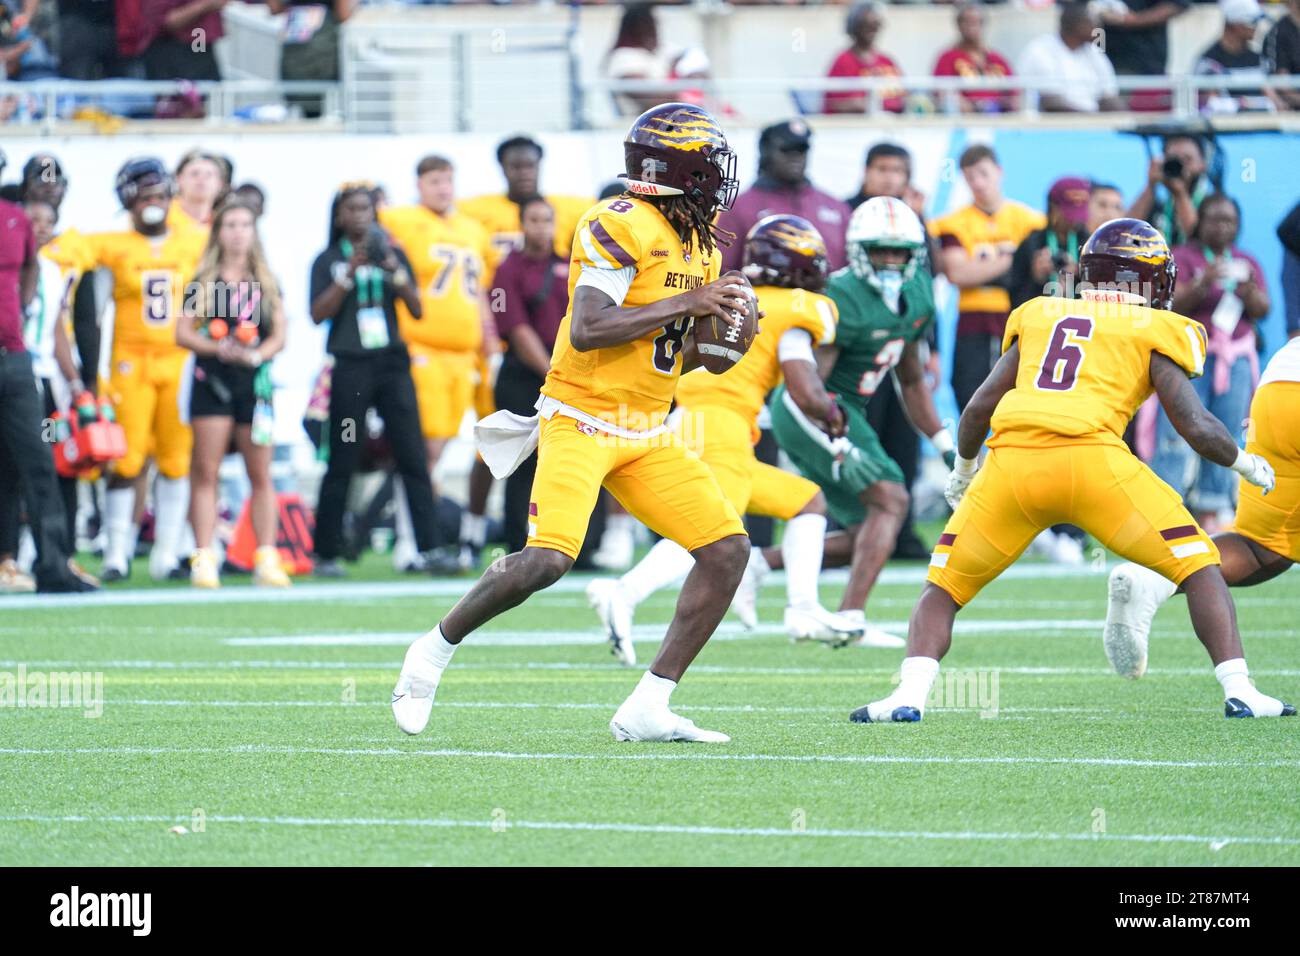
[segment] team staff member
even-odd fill
[[[497,350],[498,343],[483,285],[496,261],[486,229],[454,206],[454,170],[448,159],[430,154],[419,161],[417,168],[418,204],[381,210],[380,222],[409,257],[426,321],[420,321],[404,306],[398,306],[399,328],[411,354],[411,371],[419,403],[419,417],[425,440],[429,475],[433,473],[448,441],[457,435],[466,412],[473,404],[476,381],[486,381],[482,359]],[[399,499],[398,539],[394,549],[394,563],[400,567],[416,557]]]
[[[958,324],[953,357],[952,384],[959,409],[963,409],[999,358],[1002,334],[1011,306],[1006,284],[1015,250],[1030,232],[1045,226],[1045,216],[1021,203],[1004,198],[1002,191],[1002,170],[992,149],[983,144],[969,147],[962,154],[958,162],[973,199],[971,204],[930,223],[930,231],[939,239],[941,272],[959,289]]]
[[[549,370],[556,335],[568,306],[568,262],[555,253],[555,213],[548,200],[538,196],[523,202],[520,207],[524,246],[511,251],[496,271],[490,301],[501,304],[495,318],[499,333],[509,344],[494,388],[496,406],[525,416],[532,415],[542,385]],[[506,480],[504,518],[506,547],[511,552],[523,550],[528,534],[528,502],[537,460],[534,453]]]
[[[250,506],[255,541],[254,584],[281,588],[290,585],[276,549],[277,503],[271,476],[272,441],[270,359],[284,347],[285,322],[280,294],[257,233],[255,212],[251,205],[233,194],[218,206],[190,297],[176,328],[176,343],[196,354],[191,387],[190,415],[194,436],[191,478],[190,518],[197,546],[190,563],[190,580],[195,587],[214,588],[220,585],[216,556],[211,549],[217,518],[218,469],[233,440],[244,459],[251,487]]]
[[[188,353],[175,344],[175,318],[183,301],[184,285],[193,274],[202,253],[204,237],[195,230],[170,230],[167,225],[167,211],[174,192],[174,181],[160,160],[150,157],[129,160],[117,175],[117,195],[132,219],[130,230],[88,235],[88,267],[106,267],[112,274],[115,309],[109,391],[126,438],[127,454],[113,465],[106,496],[105,519],[107,537],[103,578],[107,583],[128,577],[137,482],[151,453],[160,471],[154,491],[156,530],[150,561],[150,576],[162,580],[178,569],[177,553],[186,518],[192,435],[180,415],[179,394]]]
[[[70,559],[70,541],[56,485],[53,460],[49,447],[42,440],[42,408],[23,338],[23,307],[35,294],[38,273],[37,252],[32,226],[20,206],[0,200],[0,439],[11,463],[7,467],[18,472],[37,549],[35,572],[37,589],[44,591],[95,591],[98,583],[79,569]],[[4,165],[4,154],[0,150],[0,170]]]
[[[401,249],[390,246],[377,226],[370,182],[350,182],[341,186],[331,205],[329,246],[314,260],[311,275],[311,318],[317,324],[330,322],[326,350],[333,359],[329,420],[329,464],[320,489],[316,518],[316,575],[341,578],[342,525],[350,482],[358,462],[368,408],[378,410],[408,499],[415,538],[420,552],[430,552],[436,544],[435,503],[420,434],[419,411],[411,374],[411,358],[398,327],[397,303],[400,299],[414,323],[424,314],[420,295],[414,286],[409,259]]]

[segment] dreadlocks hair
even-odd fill
[[[668,222],[676,228],[678,237],[684,248],[693,249],[697,242],[702,253],[711,254],[718,246],[729,247],[736,238],[736,234],[718,227],[716,223],[702,207],[681,195],[662,197],[638,196],[626,191],[619,198],[644,200],[656,206]]]

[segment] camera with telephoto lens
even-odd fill
[[[1185,167],[1183,161],[1179,158],[1175,157],[1164,159],[1162,166],[1162,177],[1168,180],[1183,178]]]
[[[1054,270],[1058,272],[1064,271],[1068,269],[1072,262],[1071,256],[1066,252],[1062,250],[1052,254],[1052,265]]]
[[[390,245],[387,237],[382,228],[377,225],[372,225],[367,235],[365,248],[367,257],[372,264],[381,265],[387,258],[390,251]]]

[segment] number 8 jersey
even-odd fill
[[[595,417],[633,431],[645,431],[662,423],[674,396],[682,364],[680,353],[691,319],[684,318],[632,342],[579,353],[570,341],[573,296],[577,285],[589,285],[606,293],[616,304],[629,308],[643,306],[686,292],[717,279],[721,271],[721,253],[684,249],[676,231],[653,204],[636,198],[622,198],[598,202],[580,221],[575,232],[569,275],[570,306],[558,332],[549,374],[541,392]]]
[[[1151,354],[1158,351],[1194,377],[1203,374],[1206,352],[1205,330],[1198,322],[1172,312],[1114,300],[1113,292],[1108,298],[1065,299],[1039,296],[1011,312],[1004,335],[1003,352],[1019,341],[1019,364],[1015,387],[1003,396],[991,420],[993,435],[987,445],[1027,447],[1087,443],[1124,446],[1122,436],[1132,416],[1153,392],[1149,371]]]

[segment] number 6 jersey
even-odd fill
[[[1004,352],[1019,340],[1019,364],[1015,387],[1003,396],[991,420],[993,434],[988,446],[1034,446],[1095,443],[1123,446],[1123,433],[1136,410],[1154,392],[1149,373],[1151,354],[1158,351],[1194,377],[1203,373],[1206,351],[1205,331],[1198,322],[1172,312],[1105,298],[1069,299],[1038,296],[1014,310],[1008,320],[1003,341]]]
[[[692,320],[683,318],[632,342],[579,353],[570,342],[573,294],[578,284],[594,286],[609,295],[618,305],[629,308],[644,306],[691,290],[719,278],[721,267],[721,252],[684,249],[676,231],[653,204],[634,197],[602,201],[587,212],[576,228],[569,272],[570,305],[558,332],[549,372],[542,393],[595,417],[633,431],[649,430],[662,422],[674,397],[682,364],[680,353]]]

